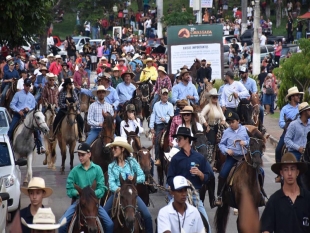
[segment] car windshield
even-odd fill
[[[73,38],[75,44],[77,45],[78,41],[79,43],[79,38]]]
[[[2,142],[1,144],[0,142],[0,167],[8,166],[11,165],[10,155],[9,152],[7,143]]]
[[[5,116],[5,112],[1,111],[0,112],[0,127],[8,127],[7,121]]]

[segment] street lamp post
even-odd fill
[[[262,32],[262,30],[260,26],[260,13],[259,0],[255,0],[254,20],[254,26],[253,45],[253,59],[252,64],[253,68],[252,73],[254,75],[258,75],[260,72],[260,66],[261,62],[260,55],[260,36]]]

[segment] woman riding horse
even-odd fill
[[[144,128],[142,126],[141,128],[141,123],[140,119],[136,117],[135,109],[135,105],[131,104],[128,104],[126,107],[124,115],[124,120],[121,122],[120,127],[121,137],[127,138],[127,135],[125,131],[126,130],[129,132],[133,131],[134,132],[138,126],[139,130],[138,136],[144,132]]]
[[[145,182],[145,175],[137,161],[129,154],[133,152],[133,148],[127,142],[127,140],[121,137],[116,137],[113,143],[108,144],[107,146],[111,147],[114,155],[114,161],[109,165],[108,169],[109,181],[109,189],[113,194],[110,196],[105,205],[104,208],[107,212],[110,212],[113,206],[114,200],[114,193],[120,189],[120,174],[124,180],[133,180],[134,176],[138,177],[137,178],[137,183],[141,183]],[[146,232],[149,233],[153,232],[152,222],[152,218],[150,213],[148,209],[142,200],[138,195],[137,197],[137,202],[138,208],[141,212],[146,226]]]
[[[73,83],[70,78],[67,78],[62,85],[63,87],[59,94],[58,102],[60,110],[58,112],[55,118],[53,125],[54,135],[56,134],[57,130],[57,126],[61,124],[62,119],[66,116],[67,110],[67,101],[70,103],[78,103],[77,105],[78,113],[80,109],[79,99],[73,89]],[[83,126],[84,122],[82,117],[79,112],[76,116],[76,120],[78,125],[79,137],[79,142],[81,142],[85,141],[85,137],[83,133]]]

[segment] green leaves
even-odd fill
[[[181,9],[182,7],[180,6],[176,6],[172,12],[163,16],[162,19],[163,22],[166,26],[177,25],[189,24],[190,22],[194,23],[195,21],[195,17],[192,12],[193,11],[187,12],[189,11],[184,12],[183,13]]]

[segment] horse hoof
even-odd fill
[[[47,165],[47,161],[46,158],[43,162],[43,165]]]
[[[235,209],[234,207],[234,215],[238,215],[238,209]]]

